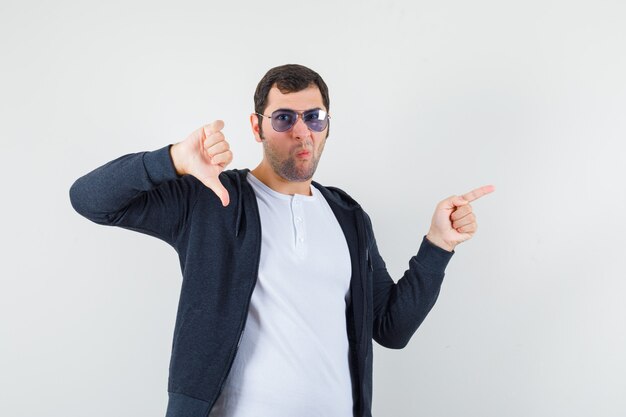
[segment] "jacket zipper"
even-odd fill
[[[366,319],[366,300],[367,302],[366,293],[366,273],[364,270],[361,272],[363,296],[362,298],[363,306],[362,329],[362,335],[365,335]],[[361,246],[365,248],[366,265],[370,264],[369,263],[369,251],[367,245],[364,238],[365,228],[365,222],[363,212],[359,211],[361,220],[360,225],[359,242]]]
[[[361,318],[361,338],[357,351],[363,351],[360,346],[365,344],[364,338],[366,333],[367,301],[366,284],[367,286],[367,276],[366,267],[373,271],[369,253],[369,249],[364,235],[366,230],[365,225],[365,220],[363,211],[359,209],[358,234],[359,248],[365,248],[365,263],[362,262],[360,257],[359,262],[360,276],[362,284],[362,296],[363,314]],[[359,414],[362,416],[365,410],[362,388],[364,381],[365,375],[361,375],[359,399]],[[367,352],[364,352],[362,360],[365,364],[367,357]]]

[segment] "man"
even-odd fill
[[[96,223],[117,226],[156,236],[170,244],[179,255],[183,277],[169,371],[167,417],[244,417],[371,416],[372,382],[372,339],[389,348],[403,348],[435,303],[446,268],[456,245],[476,233],[476,220],[469,203],[494,189],[488,185],[461,196],[453,196],[438,204],[429,231],[401,280],[393,282],[379,253],[368,215],[346,192],[334,187],[325,187],[312,180],[329,134],[329,89],[317,73],[301,65],[285,65],[271,69],[259,83],[255,96],[255,112],[249,117],[255,139],[263,145],[263,159],[254,170],[224,169],[232,160],[232,152],[222,132],[223,122],[217,121],[193,131],[184,141],[153,151],[124,155],[79,178],[70,189],[71,204],[79,213]]]

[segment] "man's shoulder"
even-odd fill
[[[312,185],[316,187],[322,194],[327,200],[331,200],[335,202],[348,208],[361,208],[360,204],[349,194],[343,189],[337,186],[323,185],[315,181],[312,181]]]

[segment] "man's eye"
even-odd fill
[[[276,116],[276,119],[280,121],[289,121],[291,118],[292,117],[288,114],[284,113]]]
[[[315,111],[308,113],[304,114],[303,120],[304,119],[305,121],[314,120],[319,120],[323,118],[321,116],[319,111]]]

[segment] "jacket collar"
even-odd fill
[[[237,210],[235,228],[235,236],[238,236],[241,228],[242,220],[242,214],[243,206],[242,201],[244,192],[253,192],[246,179],[247,174],[251,170],[247,168],[242,169],[233,169],[222,172],[233,179],[236,187],[237,203]],[[339,188],[331,186],[324,186],[313,180],[312,185],[319,189],[326,200],[334,203],[341,208],[347,210],[354,210],[361,209],[361,206],[346,192]]]

